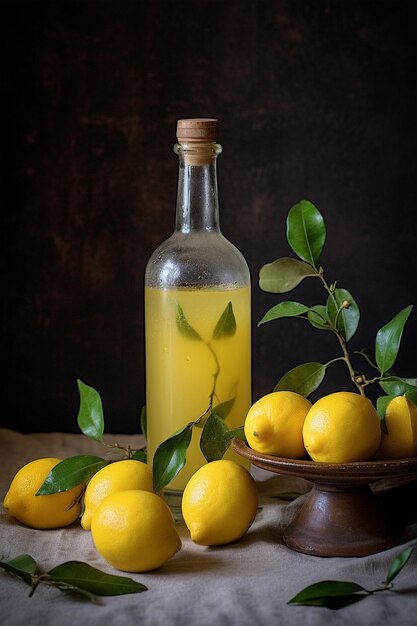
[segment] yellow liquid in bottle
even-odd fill
[[[210,399],[214,387],[213,406],[230,401],[232,407],[225,420],[230,430],[242,426],[251,402],[251,344],[250,287],[232,289],[193,289],[181,288],[174,290],[145,288],[146,347],[147,431],[148,461],[150,465],[158,445],[188,423],[197,419],[209,407]],[[194,426],[192,440],[187,452],[185,466],[168,486],[168,490],[182,491],[192,474],[206,462],[199,445],[202,429]],[[236,322],[236,332],[231,336],[213,339],[213,332],[219,319],[230,301]],[[181,332],[177,323],[177,313],[181,306],[185,320],[200,337],[194,339]],[[225,456],[245,465],[244,460],[229,449]]]

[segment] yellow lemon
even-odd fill
[[[142,462],[134,460],[124,460],[111,463],[100,470],[92,477],[87,486],[84,498],[84,512],[81,519],[81,525],[86,530],[91,530],[91,521],[95,511],[101,502],[108,496],[116,492],[134,489],[137,490],[152,491],[152,473],[148,465]]]
[[[224,459],[211,462],[204,465],[191,477],[184,490],[182,501],[182,514],[185,522],[190,532],[191,538],[195,543],[203,545],[218,545],[230,543],[244,535],[254,521],[257,512],[258,498],[255,481],[247,470],[233,461]]]
[[[306,417],[303,428],[304,445],[311,458],[316,462],[345,463],[371,460],[380,446],[381,433],[380,419],[369,399],[356,393],[342,391],[326,395],[313,404]]]
[[[392,399],[386,410],[385,421],[388,433],[382,432],[380,449],[377,456],[382,459],[399,459],[417,456],[417,406],[405,396],[399,396]]]
[[[117,569],[130,572],[142,572],[158,568],[176,553],[181,547],[181,541],[176,529],[174,519],[168,505],[156,494],[140,490],[126,490],[109,495],[98,507],[93,516],[91,526],[91,532],[95,547],[108,563]]]
[[[262,397],[253,404],[246,417],[244,427],[245,436],[249,446],[257,452],[290,458],[302,458],[306,453],[303,442],[302,432],[304,420],[312,404],[309,400],[297,393],[290,391],[276,391]]]
[[[12,481],[3,502],[3,506],[8,513],[27,526],[38,529],[47,529],[64,527],[70,525],[79,517],[81,510],[80,500],[85,485],[77,486],[66,491],[49,495],[35,496],[50,471],[61,461],[57,458],[41,458],[28,463],[17,472]]]

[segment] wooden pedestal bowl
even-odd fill
[[[283,539],[287,546],[299,552],[321,556],[365,556],[396,546],[417,536],[417,457],[402,460],[362,462],[342,464],[319,463],[308,460],[295,460],[257,453],[240,440],[233,439],[232,448],[256,466],[277,474],[301,477],[314,484],[305,502],[284,532]],[[379,495],[371,488],[372,483],[392,478],[404,483]],[[415,514],[415,519],[410,519],[410,513]]]

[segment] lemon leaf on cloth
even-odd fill
[[[396,577],[406,564],[411,556],[412,552],[413,552],[413,548],[408,548],[395,557],[392,561],[389,566],[385,583],[386,586],[390,585],[393,579]]]
[[[328,580],[315,583],[303,589],[287,602],[287,604],[323,607],[336,610],[357,602],[375,593],[383,591],[390,590],[392,581],[400,572],[409,560],[414,548],[408,548],[396,556],[389,564],[386,579],[382,586],[375,589],[368,590],[355,582],[347,581],[340,581]]]
[[[23,554],[7,561],[0,561],[1,568],[19,577],[32,587],[29,597],[31,597],[40,583],[56,587],[62,591],[79,592],[93,600],[95,595],[102,596],[113,596],[125,594],[142,592],[147,590],[146,586],[128,577],[108,574],[84,562],[78,561],[71,561],[63,563],[53,568],[48,573],[37,573],[37,564],[33,557],[27,554]]]
[[[307,606],[318,606],[336,610],[357,602],[367,597],[369,592],[361,586],[353,582],[339,581],[328,580],[312,584],[301,591],[288,601],[288,604],[295,604]]]
[[[19,577],[23,580],[30,585],[32,584],[32,576],[35,574],[37,567],[36,561],[30,555],[26,554],[22,554],[10,560],[6,561],[0,561],[0,567],[5,570]]]
[[[48,577],[54,582],[59,583],[58,587],[65,591],[60,585],[65,585],[65,587],[71,587],[83,590],[95,595],[104,596],[112,596],[142,592],[147,590],[146,586],[128,577],[116,575],[108,574],[81,561],[69,561],[55,567],[48,572]]]

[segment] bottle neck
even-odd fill
[[[174,151],[179,156],[179,170],[175,232],[189,233],[198,232],[220,232],[216,160],[222,149],[220,145],[215,143],[203,144],[197,143],[175,144]]]

